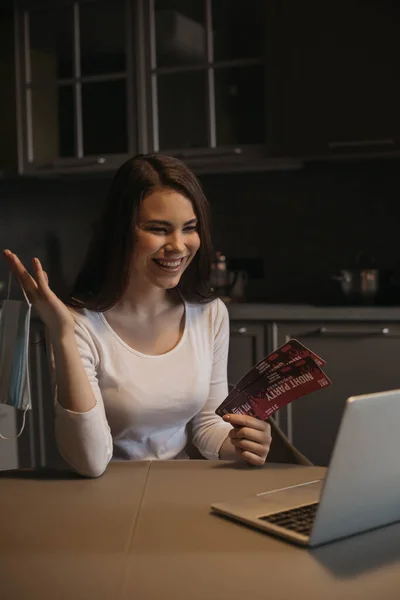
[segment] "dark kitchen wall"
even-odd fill
[[[215,246],[230,258],[263,258],[264,278],[250,281],[248,288],[250,298],[286,302],[335,302],[336,282],[331,282],[330,275],[347,266],[353,266],[357,253],[365,252],[364,260],[373,255],[378,266],[390,270],[400,262],[400,160],[340,164],[315,164],[302,170],[245,174],[208,175],[201,178],[212,207]],[[26,260],[35,254],[43,260],[56,288],[72,282],[88,244],[92,224],[104,200],[110,179],[104,176],[100,178],[81,179],[0,181],[0,246],[11,248]],[[0,264],[0,281],[5,281],[7,273],[3,260]]]
[[[109,184],[108,178],[92,178],[84,180],[62,179],[46,180],[22,179],[16,180],[0,181],[0,246],[9,248],[18,254],[28,264],[33,256],[38,256],[42,261],[56,290],[61,290],[64,285],[70,285],[73,280],[86,249],[90,238],[92,224],[98,213],[105,196],[105,190]],[[8,276],[4,260],[0,259],[0,281],[4,282]],[[4,286],[0,296],[4,298]]]
[[[392,289],[387,292],[387,271],[400,268],[400,160],[349,163],[312,164],[301,170],[238,175],[223,175],[203,178],[203,183],[213,207],[215,229],[214,244],[230,257],[262,257],[264,264],[264,279],[251,281],[248,289],[250,297],[282,302],[341,303],[341,296],[338,283],[330,278],[342,268],[354,268],[358,253],[361,266],[369,266],[372,261],[382,270],[382,304],[400,303]]]

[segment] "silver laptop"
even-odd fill
[[[395,522],[400,520],[400,389],[373,394],[350,397],[347,401],[334,449],[325,479],[261,493],[254,496],[212,505],[212,511],[234,519],[297,544],[312,547]]]

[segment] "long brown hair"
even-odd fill
[[[212,291],[209,285],[211,263],[213,255],[210,232],[209,204],[196,177],[184,163],[175,158],[158,154],[139,154],[126,162],[119,168],[112,181],[102,214],[96,224],[91,242],[84,262],[66,302],[69,306],[88,309],[101,312],[109,309],[120,300],[127,288],[135,239],[134,233],[140,205],[144,198],[157,189],[166,188],[179,192],[191,201],[198,221],[198,228],[200,239],[200,248],[183,274],[177,287],[186,300],[193,302],[206,302],[212,299]]]

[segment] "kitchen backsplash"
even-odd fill
[[[212,175],[200,177],[212,206],[214,245],[230,258],[261,258],[264,266],[263,278],[250,279],[247,290],[249,298],[281,302],[328,302],[334,298],[334,285],[330,276],[343,267],[353,267],[357,254],[361,251],[374,258],[378,266],[384,269],[398,268],[400,261],[399,235],[400,221],[400,160],[340,164],[336,163],[309,165],[301,171],[284,171],[260,173]],[[60,289],[72,282],[87,247],[93,222],[103,201],[110,178],[103,176],[89,179],[0,180],[0,247],[10,247],[26,261],[34,254],[43,260],[55,287]],[[7,278],[6,266],[0,261],[0,282]]]
[[[213,207],[215,227],[214,244],[228,256],[261,256],[264,261],[264,280],[250,280],[248,291],[250,296],[285,302],[321,302],[340,301],[337,284],[331,280],[331,275],[346,267],[354,267],[358,253],[362,251],[366,260],[373,257],[377,265],[384,270],[399,268],[400,260],[400,160],[351,163],[312,164],[300,171],[285,171],[232,176],[224,175],[204,178],[205,189]]]

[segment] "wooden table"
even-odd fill
[[[30,473],[0,474],[0,600],[120,600],[259,600],[305,599],[310,600],[398,600],[400,596],[400,525],[394,525],[321,547],[312,551],[300,548],[210,513],[209,503],[298,483],[323,476],[323,468],[285,465],[266,465],[263,469],[235,466],[230,463],[206,461],[113,462],[102,477],[90,480],[64,474],[39,475]]]

